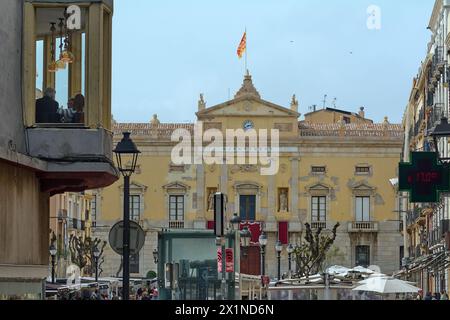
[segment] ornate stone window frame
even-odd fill
[[[326,221],[328,222],[330,217],[330,213],[331,193],[332,187],[324,183],[316,183],[305,187],[306,191],[308,195],[308,201],[307,205],[308,215],[308,221],[312,222],[316,222],[317,221],[312,221],[312,198],[315,197],[326,197]]]
[[[256,196],[255,220],[261,215],[261,204],[262,190],[263,186],[256,182],[250,181],[242,181],[240,182],[236,182],[233,187],[235,194],[235,199],[234,206],[236,209],[236,213],[240,214],[239,209],[240,211],[240,195],[252,195]]]
[[[139,211],[140,222],[144,220],[144,214],[146,206],[145,199],[145,195],[148,188],[148,187],[142,184],[135,181],[131,181],[130,184],[130,196],[139,196],[140,204],[140,213]],[[121,209],[122,207],[123,209],[123,190],[124,186],[123,184],[119,186],[120,192]]]
[[[167,221],[170,221],[170,209],[169,211],[170,206],[169,204],[170,200],[170,196],[183,196],[184,198],[184,209],[183,216],[185,220],[186,218],[186,213],[188,206],[187,206],[190,187],[190,186],[187,185],[179,181],[175,181],[175,182],[170,183],[163,186],[163,188],[165,192],[165,208]]]
[[[364,181],[360,181],[351,186],[352,194],[351,201],[351,205],[353,216],[353,220],[356,221],[356,197],[370,197],[370,221],[375,221],[375,209],[376,187],[371,186],[370,184]]]

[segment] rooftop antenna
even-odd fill
[[[326,107],[327,98],[327,94],[324,95],[324,100],[322,101],[323,103],[323,109],[327,108]]]
[[[315,105],[309,106],[309,111],[314,112],[316,112],[317,106],[318,105],[313,104]]]

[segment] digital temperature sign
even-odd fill
[[[435,203],[439,202],[439,197],[441,192],[450,192],[450,178],[448,168],[438,162],[437,154],[432,152],[413,152],[411,155],[411,163],[400,163],[399,168],[399,191],[410,192],[410,201],[413,203]]]

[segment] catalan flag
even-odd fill
[[[243,36],[241,41],[237,50],[237,53],[240,60],[242,58],[244,53],[246,50],[247,45],[246,40],[246,31]]]

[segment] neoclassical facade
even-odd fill
[[[227,221],[237,212],[252,231],[252,246],[242,258],[242,273],[260,274],[258,238],[262,228],[269,235],[266,260],[266,270],[269,275],[276,276],[276,262],[275,243],[279,238],[284,245],[297,242],[302,238],[305,223],[310,223],[314,229],[321,228],[331,229],[339,221],[338,236],[329,262],[350,267],[357,265],[377,265],[387,274],[399,269],[403,241],[401,236],[399,218],[396,212],[396,193],[389,180],[396,177],[402,149],[403,133],[401,125],[390,124],[387,119],[378,125],[366,119],[362,108],[358,115],[335,109],[319,110],[306,115],[306,119],[326,119],[321,122],[299,120],[298,102],[294,95],[288,108],[263,100],[255,88],[251,76],[247,73],[242,86],[233,99],[217,106],[207,107],[202,94],[198,105],[197,120],[203,122],[203,130],[214,129],[224,133],[228,129],[279,129],[279,169],[276,175],[261,175],[261,164],[179,164],[172,162],[171,153],[177,142],[171,140],[172,133],[178,128],[194,133],[194,124],[161,124],[156,116],[148,123],[114,123],[115,142],[120,140],[123,131],[129,131],[141,152],[136,173],[132,176],[131,199],[131,215],[146,231],[146,243],[139,256],[132,257],[132,276],[145,276],[147,272],[156,269],[152,254],[157,244],[157,231],[164,229],[209,229],[213,228],[212,194],[219,191],[227,195]],[[122,218],[122,184],[118,183],[96,192],[97,209],[94,236],[107,238],[110,227]],[[120,257],[107,248],[105,275],[115,275],[119,269]],[[287,252],[282,252],[282,273],[287,272]]]

